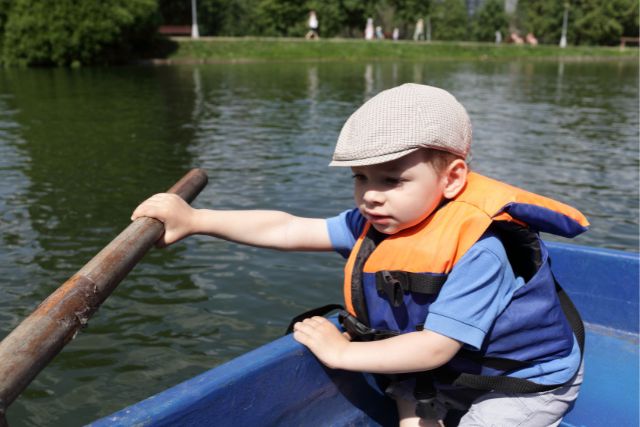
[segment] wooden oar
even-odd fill
[[[162,235],[164,231],[163,223],[155,219],[143,217],[134,221],[82,268],[48,297],[0,343],[0,427],[6,426],[5,414],[8,407],[36,376],[62,349],[76,334],[120,282]],[[168,190],[169,193],[175,193],[190,203],[207,184],[207,175],[202,169],[193,169]]]

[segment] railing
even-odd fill
[[[8,407],[40,372],[62,349],[77,333],[121,281],[162,235],[164,231],[164,225],[156,219],[144,217],[134,221],[82,268],[48,297],[0,343],[0,427],[7,427],[5,414]],[[168,190],[190,202],[197,196],[207,183],[207,175],[200,169],[193,169]]]

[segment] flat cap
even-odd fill
[[[351,115],[344,125],[339,136],[330,166],[364,166],[382,163],[397,159],[421,148],[431,148],[450,152],[466,159],[470,149],[472,137],[472,129],[469,117],[464,107],[447,91],[431,86],[409,83],[379,93],[365,103]]]

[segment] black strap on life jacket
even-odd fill
[[[584,358],[584,352],[586,336],[584,323],[576,307],[568,295],[560,285],[554,275],[552,273],[555,284],[557,293],[561,307],[566,317],[577,340],[581,353],[581,358]]]
[[[329,313],[336,310],[342,310],[345,308],[341,305],[337,304],[329,304],[309,310],[294,317],[290,322],[286,330],[285,335],[289,334],[293,332],[293,328],[296,323],[315,316],[324,316]]]
[[[400,307],[403,303],[403,295],[406,293],[419,293],[429,295],[437,295],[447,279],[447,275],[432,275],[399,271],[392,271],[384,270],[376,272],[376,288],[379,293],[384,294],[393,307]]]
[[[384,235],[373,228],[375,227],[370,227],[367,233],[364,237],[354,262],[351,277],[351,294],[352,304],[356,317],[362,321],[366,325],[370,324],[364,292],[363,280],[363,268],[366,262],[377,246],[379,242],[384,239]]]
[[[415,381],[414,396],[416,400],[416,406],[415,413],[419,418],[431,420],[444,420],[449,408],[439,400],[437,398],[437,391],[434,385],[431,371],[426,371],[415,374]]]

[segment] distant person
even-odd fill
[[[406,84],[376,94],[349,117],[338,136],[331,166],[350,168],[353,176],[354,204],[332,218],[302,217],[275,210],[247,210],[241,211],[194,209],[175,194],[157,194],[138,206],[131,219],[147,216],[164,222],[165,231],[158,243],[166,246],[196,233],[249,245],[288,251],[335,251],[347,258],[343,283],[345,306],[340,318],[346,334],[327,318],[314,316],[294,324],[293,338],[307,347],[329,369],[387,374],[386,393],[396,401],[401,426],[441,426],[449,409],[463,412],[458,426],[557,426],[576,400],[582,381],[583,324],[571,302],[563,297],[550,269],[549,253],[539,232],[571,237],[586,231],[589,222],[573,207],[470,171],[467,162],[472,140],[471,120],[463,106],[448,92],[431,86]]]
[[[309,30],[304,38],[309,39],[319,39],[318,30],[319,23],[316,14],[315,10],[311,10],[309,14],[308,23]]]
[[[367,18],[367,21],[364,34],[365,40],[373,40],[374,38],[375,32],[373,22],[373,18]]]
[[[392,39],[395,41],[399,40],[399,31],[398,27],[394,27],[392,34]]]
[[[511,32],[508,40],[509,42],[517,45],[521,45],[524,44],[524,40],[515,32]]]
[[[375,38],[380,40],[385,39],[385,36],[381,26],[376,26],[375,31],[375,36],[377,37]]]
[[[502,33],[498,30],[496,31],[495,32],[495,43],[497,44],[501,44],[502,42]]]
[[[538,41],[537,39],[532,32],[530,32],[526,35],[525,39],[527,44],[534,46],[536,46],[538,45]]]
[[[416,24],[413,37],[414,41],[423,40],[425,39],[424,30],[424,20],[423,18],[419,18],[416,23]]]

